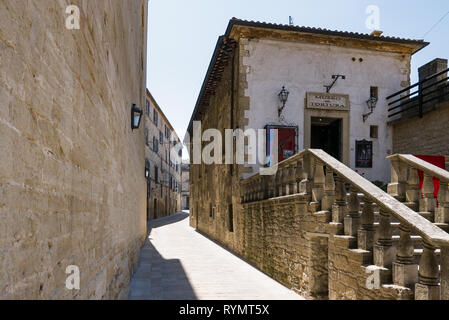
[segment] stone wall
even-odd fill
[[[393,130],[393,149],[394,153],[409,154],[440,155],[449,155],[449,136],[446,131],[447,124],[449,123],[449,101],[439,105],[431,111],[425,113],[423,118],[415,117],[410,118],[399,121],[392,124]]]
[[[104,299],[127,298],[129,278],[135,268],[146,233],[146,184],[144,174],[144,130],[131,131],[130,112],[132,102],[143,107],[145,99],[146,31],[146,0],[129,0],[95,1],[87,0],[59,1],[5,0],[0,2],[0,263],[0,299]],[[81,12],[80,30],[66,30],[66,7],[71,4],[78,5]],[[70,265],[78,266],[81,273],[80,290],[66,290],[66,268]]]

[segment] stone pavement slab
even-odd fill
[[[149,223],[150,234],[141,252],[141,258],[139,266],[131,281],[129,299],[148,300],[304,300],[304,298],[274,280],[220,246],[197,232],[189,226],[188,213],[179,213],[172,216],[156,220]]]

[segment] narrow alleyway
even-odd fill
[[[156,300],[160,299],[175,300],[185,299],[190,300],[200,299],[219,300],[260,300],[269,299],[302,300],[303,298],[280,284],[197,232],[189,226],[188,213],[178,213],[176,215],[151,222],[149,228],[150,232],[149,239],[142,250],[140,264],[131,282],[129,299],[141,299]]]

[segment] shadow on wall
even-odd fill
[[[179,213],[172,216],[150,221],[148,225],[148,237],[142,249],[139,266],[131,281],[129,299],[134,300],[196,300],[198,299],[179,260],[175,259],[168,260],[163,258],[151,243],[151,236],[152,230],[167,225],[176,223],[186,219],[190,216],[185,213]]]

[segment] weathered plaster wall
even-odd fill
[[[249,121],[247,128],[263,128],[268,124],[298,125],[298,146],[301,151],[304,147],[304,112],[306,92],[325,92],[324,84],[330,84],[332,74],[346,74],[346,80],[339,79],[330,92],[334,93],[346,94],[350,96],[350,131],[349,135],[350,151],[348,166],[355,169],[355,140],[373,140],[374,165],[373,169],[358,169],[359,173],[364,173],[367,179],[389,181],[389,172],[386,159],[387,151],[392,149],[392,131],[387,126],[387,114],[386,97],[408,85],[410,70],[410,55],[406,55],[325,45],[280,40],[250,39],[244,48],[249,53],[242,60],[247,69],[246,79],[249,84],[245,94],[249,97],[250,107],[246,114]],[[374,112],[364,124],[362,115],[368,112],[367,101],[370,96],[370,86],[377,86],[379,90],[379,101]],[[283,85],[291,92],[284,113],[285,121],[279,121],[277,112],[279,105],[278,94]],[[379,125],[379,139],[370,139],[370,125]],[[255,165],[253,172],[255,173],[259,166]],[[358,61],[362,58],[363,62]]]
[[[129,280],[138,260],[139,250],[145,238],[146,230],[145,208],[146,184],[144,174],[144,130],[132,131],[130,125],[130,110],[132,102],[143,107],[145,102],[146,0],[130,0],[94,1],[88,0],[58,1],[0,0],[0,257],[0,299],[110,299],[127,297]],[[70,4],[78,5],[81,10],[81,30],[67,30],[65,26],[65,9]],[[66,268],[70,265],[77,265],[81,272],[81,289],[70,291],[65,288]]]

